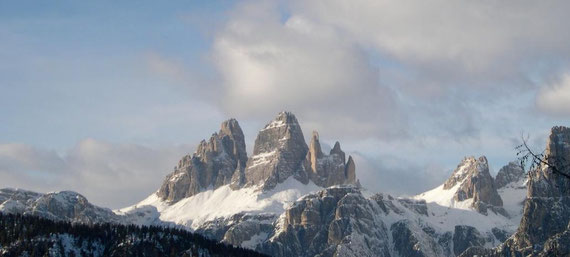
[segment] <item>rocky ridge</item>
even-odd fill
[[[490,175],[488,162],[485,156],[477,158],[471,156],[464,158],[443,185],[435,189],[419,195],[415,198],[426,199],[441,198],[437,195],[444,195],[452,194],[452,199],[441,199],[437,202],[445,206],[474,209],[480,213],[487,215],[489,209],[492,211],[508,217],[508,213],[502,208],[503,204],[502,199],[497,190],[494,178]]]
[[[520,163],[512,161],[508,164],[500,169],[495,179],[495,183],[497,188],[502,188],[514,182],[521,180],[519,179],[525,176],[525,172]]]
[[[314,131],[309,146],[309,150],[306,156],[305,162],[303,166],[310,180],[322,187],[329,187],[334,185],[351,184],[357,185],[354,161],[350,155],[347,162],[345,159],[345,153],[341,150],[340,143],[337,141],[334,146],[330,151],[329,155],[326,155],[322,152],[318,132]]]
[[[221,186],[231,183],[234,172],[239,171],[244,169],[247,158],[245,147],[244,135],[238,123],[235,119],[231,119],[222,123],[220,131],[212,135],[208,141],[202,140],[193,154],[184,156],[175,168],[174,172],[167,176],[157,193],[160,198],[169,202],[175,202],[187,197],[192,196],[210,187],[215,189]]]
[[[273,189],[278,184],[292,176],[305,185],[311,181],[320,186],[325,187],[341,184],[356,184],[355,165],[351,156],[345,161],[345,153],[341,150],[338,141],[328,156],[321,153],[318,138],[312,138],[311,149],[307,146],[300,126],[295,116],[289,112],[281,112],[258,133],[253,150],[253,156],[247,157],[243,132],[235,119],[231,119],[222,123],[220,131],[213,134],[209,140],[200,142],[195,153],[183,157],[172,173],[167,176],[157,194],[162,200],[173,203],[192,196],[211,188],[215,189],[228,184],[234,191],[244,187],[256,186],[265,191]]]
[[[283,112],[261,130],[256,140],[253,157],[247,158],[241,130],[236,120],[223,122],[221,131],[201,143],[196,152],[183,158],[173,173],[168,176],[160,190],[135,206],[115,211],[110,219],[118,218],[120,222],[140,224],[176,223],[214,239],[278,256],[456,256],[462,253],[499,245],[515,231],[519,221],[502,207],[509,205],[512,197],[505,197],[503,193],[521,180],[520,173],[508,167],[501,169],[495,180],[490,176],[487,159],[470,157],[464,159],[446,182],[435,189],[411,198],[399,198],[384,194],[370,195],[354,184],[358,184],[352,157],[347,158],[337,142],[327,156],[322,151],[318,133],[313,133],[309,145],[305,143],[299,124],[294,115]],[[569,236],[562,230],[547,239],[549,251],[557,251]],[[11,193],[13,199],[42,196],[29,192],[26,197]],[[508,182],[506,186],[497,186],[497,180]],[[551,146],[558,153],[562,152],[558,146]],[[65,211],[57,214],[66,218]],[[30,205],[25,200],[23,206]]]
[[[116,214],[111,210],[106,208],[102,208],[89,203],[85,197],[75,192],[70,191],[52,192],[44,194],[18,189],[5,188],[0,190],[0,211],[5,213],[31,215],[58,221],[66,221],[78,223],[90,224],[107,222],[116,223],[123,223],[124,219]]]

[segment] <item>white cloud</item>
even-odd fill
[[[0,145],[0,187],[17,187],[40,192],[67,190],[76,191],[84,195],[92,202],[102,206],[114,208],[127,206],[143,199],[159,187],[162,180],[173,168],[182,155],[189,152],[191,148],[187,146],[154,149],[140,145],[130,144],[112,144],[91,139],[87,139],[82,141],[63,155],[58,154],[53,151],[35,148],[27,145],[17,144],[6,144]]]
[[[548,113],[559,115],[570,115],[570,73],[565,73],[558,81],[549,85],[543,86],[540,92],[537,97],[537,104],[540,109]]]
[[[401,134],[403,119],[393,91],[379,83],[378,69],[371,64],[368,56],[358,47],[331,28],[300,16],[290,16],[284,23],[280,19],[280,15],[275,6],[269,3],[261,4],[256,3],[243,6],[234,15],[227,25],[217,36],[214,45],[214,60],[223,78],[223,89],[220,104],[226,112],[246,118],[253,117],[267,119],[282,110],[291,110],[306,121],[312,122],[316,128],[325,128],[334,134],[350,132],[368,135],[376,132],[378,136]],[[333,126],[339,122],[352,126]]]
[[[264,2],[247,2],[238,4],[226,23],[214,37],[213,60],[222,80],[222,85],[215,99],[224,111],[232,116],[266,120],[280,110],[292,110],[311,128],[330,131],[331,136],[364,139],[372,137],[384,139],[391,139],[427,130],[439,130],[458,139],[477,136],[482,124],[482,115],[472,106],[497,104],[502,101],[515,99],[518,105],[533,106],[532,100],[525,97],[510,97],[514,94],[522,96],[535,90],[534,79],[551,75],[554,68],[570,66],[566,60],[570,57],[570,37],[565,26],[570,21],[566,11],[570,6],[565,0],[546,3],[533,1],[469,2],[439,0],[435,2],[415,1],[352,1],[299,1],[282,3]]]

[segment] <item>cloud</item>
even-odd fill
[[[416,1],[393,1],[389,0],[373,1],[360,0],[349,3],[342,1],[296,1],[291,12],[304,17],[310,17],[319,22],[336,28],[346,34],[347,38],[374,49],[401,62],[421,78],[434,80],[441,86],[476,85],[480,87],[494,87],[489,82],[521,81],[521,71],[528,61],[535,64],[560,54],[568,56],[570,36],[565,31],[569,18],[565,11],[570,7],[568,1],[552,1],[548,3],[532,1],[503,1],[499,2],[485,1],[464,2],[448,0],[438,0],[434,2]]]
[[[374,193],[378,192],[387,193],[397,196],[402,195],[415,195],[433,188],[441,184],[452,173],[443,167],[432,163],[420,165],[398,158],[372,157],[356,152],[351,153],[355,161],[357,169],[357,177],[363,187],[369,191]]]
[[[570,115],[570,73],[565,73],[559,80],[555,82],[548,85],[543,86],[537,97],[537,106],[544,112],[556,115]]]
[[[91,139],[81,140],[75,147],[63,154],[59,154],[53,151],[20,144],[6,144],[0,145],[0,181],[2,181],[2,187],[17,187],[42,192],[66,190],[76,191],[84,195],[93,203],[112,208],[124,207],[137,202],[143,199],[159,187],[163,179],[172,169],[182,155],[188,153],[191,148],[186,146],[153,149],[148,147],[134,144],[113,144]]]
[[[326,128],[330,133],[339,134],[349,132],[367,135],[374,133],[381,136],[401,134],[404,122],[402,114],[391,89],[380,84],[378,69],[371,64],[365,52],[331,28],[299,16],[292,16],[282,22],[278,9],[270,3],[260,4],[256,3],[243,6],[237,12],[215,39],[213,58],[223,80],[223,89],[218,100],[223,109],[230,114],[248,118],[271,117],[280,110],[291,110],[303,119],[313,123],[316,128]],[[351,126],[334,126],[340,122]],[[388,124],[381,121],[391,120]]]
[[[356,1],[349,3],[334,1],[297,1],[284,3],[264,2],[247,2],[238,4],[214,38],[212,53],[213,64],[222,81],[214,100],[223,111],[231,116],[265,120],[284,109],[293,111],[311,128],[330,131],[331,136],[364,140],[371,137],[385,140],[406,139],[425,130],[444,131],[441,136],[451,136],[459,140],[479,136],[485,111],[477,109],[479,105],[492,106],[511,99],[512,94],[520,96],[514,100],[519,105],[534,106],[534,102],[523,95],[536,92],[536,81],[549,76],[555,69],[570,65],[566,60],[570,57],[570,38],[564,25],[570,21],[565,11],[570,5],[567,1],[557,1],[546,4],[532,1],[476,2],[467,3],[445,0],[428,3],[421,1]]]

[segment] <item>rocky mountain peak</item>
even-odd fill
[[[317,185],[324,187],[327,187],[335,185],[350,184],[356,184],[355,167],[352,157],[349,157],[349,162],[346,162],[345,157],[345,153],[341,150],[340,143],[336,142],[334,146],[330,151],[329,155],[322,154],[318,133],[315,131],[310,143],[309,151],[306,156],[304,166],[307,172],[309,179]]]
[[[471,207],[475,209],[481,213],[486,214],[489,208],[498,213],[508,216],[505,210],[502,208],[503,202],[499,194],[498,194],[494,179],[490,174],[487,158],[484,156],[477,158],[471,156],[464,158],[454,171],[450,178],[444,183],[443,190],[456,190],[454,196],[454,200],[459,202],[471,199],[472,201]]]
[[[311,139],[309,146],[309,153],[312,157],[314,159],[322,158],[323,154],[320,143],[319,139],[319,135],[317,131],[313,131]]]
[[[530,177],[529,184],[529,188],[528,197],[549,197],[570,196],[570,179],[556,173],[554,169],[546,165],[542,165],[538,170],[529,172]],[[556,126],[552,128],[547,141],[544,159],[547,162],[552,166],[556,167],[558,171],[566,174],[570,174],[570,128],[560,126]]]
[[[253,151],[253,156],[248,160],[245,172],[245,180],[247,185],[261,185],[264,190],[272,189],[277,185],[293,175],[302,182],[307,183],[308,179],[304,173],[301,166],[302,162],[308,151],[308,147],[305,142],[303,134],[295,115],[289,112],[280,112],[275,119],[268,123],[264,128],[260,130],[256,139]]]
[[[44,218],[60,221],[66,221],[90,224],[106,222],[118,223],[123,220],[118,216],[109,209],[99,207],[92,204],[81,194],[71,191],[66,191],[52,192],[44,194],[18,189],[5,188],[0,190],[0,212],[38,216]]]
[[[498,189],[502,188],[514,182],[519,182],[525,178],[525,172],[520,163],[513,161],[508,164],[502,167],[497,174],[495,181],[497,188]],[[521,184],[523,183],[518,183]]]
[[[235,119],[230,119],[222,123],[219,132],[213,134],[208,141],[202,140],[193,154],[184,156],[179,162],[174,171],[167,176],[157,194],[162,199],[171,202],[175,202],[186,197],[191,196],[200,192],[211,186],[214,189],[232,182],[232,178],[236,170],[243,169],[247,160],[247,155],[243,133],[238,123]]]
[[[486,172],[488,173],[488,163],[486,157],[482,156],[478,158],[472,156],[468,156],[463,159],[458,165],[456,169],[454,170],[452,174],[444,184],[444,189],[450,189],[459,183],[465,180],[467,177]]]
[[[523,213],[519,228],[515,235],[507,240],[504,245],[497,250],[504,254],[522,256],[558,256],[567,255],[570,230],[568,226],[570,222],[570,178],[554,173],[551,167],[544,165],[535,170],[529,171],[527,189],[527,197],[524,203]],[[552,128],[546,144],[545,161],[556,166],[558,171],[570,174],[569,162],[570,158],[570,128],[559,126]],[[540,252],[544,250],[550,251],[563,248],[567,249],[556,254]]]

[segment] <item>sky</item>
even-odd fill
[[[551,126],[570,125],[570,35],[567,31],[569,3],[565,1],[489,1],[415,0],[295,1],[124,1],[116,2],[56,1],[39,3],[34,1],[1,1],[0,7],[0,188],[13,187],[41,192],[72,190],[82,193],[93,203],[110,208],[124,207],[140,201],[156,190],[181,157],[192,152],[200,140],[209,137],[225,119],[236,117],[243,129],[250,154],[257,131],[281,111],[288,110],[297,116],[307,138],[312,130],[318,130],[322,141],[331,145],[338,140],[346,152],[355,156],[358,176],[368,190],[399,195],[412,195],[440,185],[465,156],[487,156],[493,174],[508,162],[516,159],[516,148],[524,134],[529,136],[532,147],[542,149]]]

